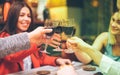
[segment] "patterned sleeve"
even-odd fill
[[[21,50],[24,50],[30,48],[30,40],[29,40],[27,32],[23,32],[25,33],[16,34],[5,38],[1,38],[0,41],[0,58],[2,58],[7,55],[13,53],[17,52]]]

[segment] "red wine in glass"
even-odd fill
[[[55,33],[60,34],[62,31],[62,27],[61,26],[58,26],[54,27],[49,27],[50,30],[50,28],[54,30],[53,31],[49,33],[46,33],[47,36],[51,36]]]
[[[73,26],[62,26],[62,32],[63,32],[67,35],[69,35],[74,36],[76,31],[75,27]]]
[[[63,31],[62,30],[61,26],[55,26],[57,27],[50,26],[52,27],[45,27],[48,29],[53,29],[53,31],[49,33],[46,33],[47,37],[47,39],[50,39],[53,34],[55,33],[59,34]],[[44,52],[48,54],[49,54],[51,53],[47,52],[47,48],[48,44],[46,43],[44,47]]]

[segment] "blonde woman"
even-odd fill
[[[95,50],[98,50],[102,52],[107,56],[111,58],[116,61],[120,61],[120,12],[116,12],[116,14],[115,12],[111,18],[109,28],[109,32],[104,32],[99,35],[94,42],[92,46]]]
[[[94,47],[94,50],[97,50],[101,52],[107,56],[111,58],[116,61],[120,61],[120,12],[115,12],[111,18],[109,27],[109,31],[108,32],[104,32],[99,35],[98,36],[95,40],[92,46],[93,49]],[[75,54],[76,56],[82,63],[87,64],[91,62],[93,60],[88,56],[90,55],[88,55],[82,51],[76,52],[75,50]]]

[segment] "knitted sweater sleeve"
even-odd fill
[[[2,38],[0,38],[0,58],[2,58],[9,54],[17,52],[21,50],[24,50],[30,48],[30,40],[29,40],[27,32],[23,32],[25,33],[16,34],[8,37]]]

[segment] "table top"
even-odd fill
[[[58,65],[57,67],[53,66],[45,65],[47,66],[41,66],[43,67],[36,68],[26,71],[22,71],[10,74],[6,74],[9,75],[38,75],[37,72],[39,71],[46,70],[50,71],[50,74],[48,75],[56,75],[57,69],[58,71]],[[94,71],[87,71],[83,70],[81,66],[84,65],[82,63],[78,62],[73,62],[73,65],[75,69],[78,74],[79,75],[98,75],[94,73],[97,73],[101,71],[99,69],[96,65],[96,70]]]

